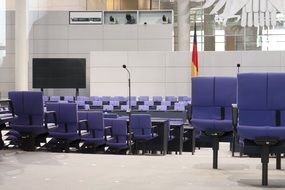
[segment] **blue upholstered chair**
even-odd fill
[[[69,150],[69,146],[73,145],[77,147],[80,140],[80,129],[78,132],[78,125],[80,125],[78,118],[77,111],[77,105],[74,103],[50,103],[48,104],[47,105],[47,110],[50,111],[55,111],[57,115],[57,119],[56,121],[57,127],[49,130],[49,136],[53,138],[53,139],[54,140],[50,142],[56,142],[60,149],[64,149],[67,153]]]
[[[46,122],[44,125],[44,118],[43,99],[42,92],[15,91],[8,93],[9,99],[13,102],[14,112],[17,116],[17,119],[12,120],[10,125],[12,129],[16,131],[20,134],[22,139],[21,144],[22,148],[26,150],[34,150],[35,146],[38,146],[40,142],[44,142],[46,137],[48,133],[48,127]]]
[[[105,130],[104,126],[103,113],[101,112],[82,112],[84,113],[80,113],[80,118],[81,120],[85,120],[87,121],[86,126],[83,130],[87,130],[87,133],[80,133],[82,134],[81,139],[82,145],[81,143],[81,148],[90,148],[95,151],[98,147],[104,147],[105,143],[106,145],[105,134]],[[82,128],[83,127],[79,128],[82,129]]]
[[[70,102],[74,102],[74,97],[72,96],[64,96],[64,101]]]
[[[99,100],[95,100],[97,101],[92,101],[92,103],[90,107],[92,109],[103,109],[103,102]]]
[[[103,105],[103,111],[113,111],[114,110],[114,106],[112,105]]]
[[[161,105],[161,101],[163,100],[162,96],[153,96],[153,99],[152,99],[154,103],[154,105]]]
[[[149,106],[147,105],[139,105],[138,108],[139,111],[149,111]]]
[[[187,105],[183,102],[178,102],[174,104],[174,111],[185,111],[185,106]]]
[[[133,133],[133,138],[135,145],[135,151],[137,151],[139,146],[142,145],[143,154],[146,150],[146,144],[153,139],[157,137],[157,134],[154,133],[154,126],[152,126],[151,119],[151,115],[149,114],[132,114],[130,120],[130,126]]]
[[[262,185],[268,185],[268,170],[269,154],[277,154],[277,163],[276,168],[281,170],[281,159],[280,154],[285,152],[285,96],[285,73],[244,73],[238,75],[238,104],[234,111],[233,123],[239,140],[241,152],[244,154],[252,154],[261,156],[262,168]]]
[[[177,97],[173,96],[165,96],[165,101],[170,101],[172,106],[173,105],[174,105],[175,102],[177,102]]]
[[[192,102],[190,114],[188,114],[189,123],[194,127],[196,132],[202,132],[202,136],[198,135],[197,144],[202,143],[203,136],[212,139],[213,159],[213,168],[217,170],[218,164],[218,157],[219,141],[224,141],[224,139],[231,139],[232,135],[231,106],[232,104],[236,103],[236,91],[237,85],[236,78],[232,77],[196,77],[192,79]]]
[[[116,119],[106,119],[108,123],[108,127],[109,125],[111,127],[111,131],[110,138],[109,137],[106,144],[108,147],[108,151],[125,152],[130,148],[131,144],[131,138],[130,134],[127,133],[127,122],[126,120]]]
[[[147,96],[139,96],[138,99],[138,101],[143,101],[141,102],[148,101],[149,101],[149,97]]]
[[[49,102],[50,101],[55,102],[59,102],[60,100],[60,96],[50,96]]]
[[[187,102],[191,101],[191,98],[187,96],[178,96],[178,101],[181,102]]]
[[[157,111],[167,111],[167,106],[165,105],[157,105],[156,108]]]
[[[76,100],[79,101],[84,101],[85,102],[90,101],[90,98],[86,96],[77,96]]]
[[[98,96],[90,96],[90,101],[102,101],[102,98]]]

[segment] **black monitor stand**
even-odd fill
[[[79,88],[76,88],[75,99],[78,95],[79,97]]]

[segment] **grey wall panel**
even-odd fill
[[[173,26],[171,25],[138,25],[138,35],[139,39],[160,39],[171,38],[172,36]]]
[[[74,40],[77,39],[87,39],[85,40],[93,39],[102,40],[103,38],[103,26],[101,25],[69,25],[68,28],[68,39]]]
[[[68,52],[72,54],[78,53],[80,54],[87,53],[93,51],[99,51],[103,49],[103,40],[70,40],[68,41],[69,43]]]
[[[68,25],[69,23],[69,12],[67,11],[39,11],[38,18],[38,20],[33,24],[48,25]]]
[[[35,25],[33,28],[33,34],[34,32],[33,39],[36,40],[56,40],[54,39],[65,40],[63,39],[67,40],[68,38],[68,26],[62,25]]]
[[[68,53],[68,40],[34,40],[34,50],[33,52],[37,54],[63,54]]]
[[[6,43],[6,53],[9,54],[14,54],[15,52],[15,40],[8,40],[7,38]]]
[[[132,40],[138,39],[138,29],[137,25],[104,25],[104,39],[110,40],[127,39],[134,39]]]
[[[172,44],[172,39],[170,38],[168,39],[157,39],[149,40],[143,39],[145,40],[139,40],[138,43],[138,50],[141,51],[171,51],[173,49]]]
[[[0,59],[0,64],[1,66],[0,65],[1,70],[3,68],[13,68],[14,70],[15,64],[15,54],[7,54],[2,58],[4,59]]]
[[[138,51],[138,45],[137,40],[131,40],[128,39],[124,40],[104,40],[104,50],[107,51]]]

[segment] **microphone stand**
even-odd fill
[[[131,103],[131,76],[130,72],[126,66],[127,65],[123,65],[123,68],[126,69],[127,73],[128,71],[128,89],[129,93],[128,91],[129,94],[128,99],[129,103],[129,107],[127,111],[129,118],[129,120],[127,130],[128,134],[131,135],[131,129],[130,125],[131,119],[131,110],[132,112]],[[130,145],[129,150],[130,148],[130,153],[132,152],[132,148],[131,139],[130,140]]]
[[[239,73],[240,64],[237,64],[237,72]]]

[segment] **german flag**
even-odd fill
[[[197,42],[196,26],[196,22],[195,21],[194,30],[194,38],[193,42],[192,57],[192,63],[191,67],[192,69],[191,68],[192,72],[192,77],[194,77],[198,76],[198,57]]]

